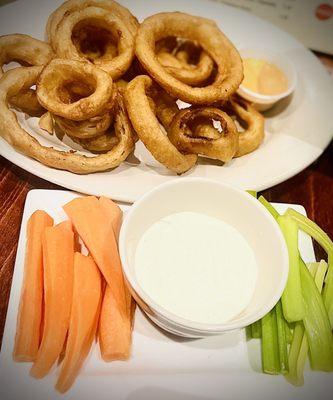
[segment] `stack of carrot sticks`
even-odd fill
[[[122,210],[111,200],[104,197],[98,198],[92,196],[73,199],[63,207],[70,220],[55,225],[53,220],[45,211],[39,210],[33,213],[28,222],[26,252],[23,284],[19,308],[13,358],[19,362],[32,362],[31,375],[36,378],[43,378],[57,362],[61,367],[55,388],[63,394],[72,386],[96,338],[98,338],[102,358],[106,361],[127,360],[130,355],[133,319],[135,304],[125,284],[118,249],[118,239],[122,218]],[[90,254],[82,255],[79,237]]]

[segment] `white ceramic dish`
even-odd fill
[[[227,6],[216,1],[200,0],[170,0],[166,1],[146,0],[119,0],[125,5],[140,19],[157,12],[178,10],[214,19],[239,49],[256,47],[273,48],[275,53],[286,55],[295,66],[299,79],[294,95],[287,102],[282,101],[266,115],[266,138],[261,147],[253,153],[233,160],[225,166],[211,165],[203,162],[185,176],[206,177],[245,189],[262,190],[277,184],[289,178],[305,168],[319,157],[330,141],[333,134],[333,121],[331,117],[333,100],[333,82],[317,58],[299,42],[273,25],[241,10]],[[175,178],[173,174],[149,159],[139,165],[127,163],[113,171],[82,176],[49,168],[17,152],[0,137],[0,154],[20,167],[40,177],[70,189],[85,193],[109,196],[117,200],[132,202],[157,185]],[[19,0],[0,8],[0,34],[21,32],[40,38],[44,38],[44,29],[48,16],[63,0]],[[46,145],[66,148],[52,137],[41,132],[35,133],[31,132]],[[135,156],[145,160],[143,149],[138,146]],[[24,121],[25,126],[32,125],[32,120]]]
[[[282,294],[288,275],[288,254],[284,239],[276,222],[266,209],[252,196],[245,192],[217,182],[199,178],[188,178],[181,180],[175,180],[159,186],[148,193],[135,203],[125,218],[120,232],[119,247],[124,273],[133,295],[141,307],[152,320],[161,327],[173,333],[187,337],[204,337],[223,333],[231,330],[243,328],[267,314],[274,306]],[[250,303],[242,313],[226,323],[220,324],[212,324],[196,323],[182,318],[166,310],[148,296],[137,281],[135,270],[135,256],[137,247],[141,237],[150,226],[159,220],[171,214],[184,211],[201,213],[220,219],[232,226],[241,233],[252,249],[255,255],[258,268],[258,276],[254,294]]]
[[[64,191],[34,190],[29,193],[25,204],[4,333],[0,357],[0,400],[64,400],[111,400],[183,400],[262,399],[279,400],[330,399],[332,374],[310,372],[305,374],[305,387],[295,388],[286,383],[282,377],[265,375],[259,372],[260,360],[260,342],[253,340],[247,343],[244,330],[224,334],[224,335],[195,340],[179,339],[158,329],[137,308],[133,338],[133,353],[130,362],[114,362],[109,364],[101,361],[98,346],[94,347],[73,388],[64,396],[59,395],[53,388],[58,371],[54,370],[43,380],[34,380],[29,375],[30,364],[14,363],[11,356],[13,347],[16,324],[16,319],[22,282],[27,220],[36,209],[44,209],[58,222],[64,219],[65,215],[61,208],[67,202],[74,198],[78,194]],[[299,245],[303,259],[308,262],[314,261],[314,253],[311,239],[301,234]],[[278,209],[281,213],[286,209],[287,205],[279,204]],[[304,213],[304,209],[300,205],[292,207]]]
[[[254,48],[252,49],[241,49],[240,52],[242,58],[252,58],[264,60],[278,67],[285,75],[288,81],[288,88],[282,93],[274,95],[265,95],[254,92],[242,85],[238,89],[237,93],[247,100],[253,103],[254,107],[260,111],[266,111],[279,101],[289,96],[294,92],[297,85],[297,74],[294,66],[287,55],[283,54],[275,53],[270,50],[258,48]]]

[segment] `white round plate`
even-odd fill
[[[331,140],[333,133],[332,105],[333,101],[333,81],[315,56],[300,43],[289,35],[269,23],[243,11],[209,0],[170,0],[166,1],[146,0],[119,1],[126,6],[141,20],[147,16],[162,11],[182,11],[214,19],[238,48],[266,48],[287,55],[294,64],[298,74],[298,83],[295,93],[288,103],[282,103],[266,114],[266,134],[265,141],[259,149],[251,154],[233,160],[224,166],[202,163],[186,174],[186,176],[208,177],[246,189],[262,190],[277,184],[293,176],[305,168],[320,156]],[[82,176],[49,168],[17,152],[1,138],[0,140],[0,154],[18,166],[42,178],[73,190],[85,193],[109,196],[116,200],[132,202],[150,189],[159,184],[177,177],[153,161],[142,146],[138,145],[135,154],[143,163],[124,163],[113,171]],[[19,33],[26,33],[38,38],[44,38],[44,28],[49,14],[63,2],[60,0],[19,0],[0,8],[0,34]],[[53,138],[45,134],[41,141],[54,145]]]

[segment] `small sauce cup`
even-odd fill
[[[141,308],[151,320],[164,329],[180,336],[194,338],[216,335],[229,331],[243,328],[260,319],[271,310],[280,298],[286,283],[289,269],[287,248],[282,234],[275,220],[260,202],[246,192],[218,182],[201,178],[182,178],[160,185],[146,194],[134,204],[125,218],[120,231],[119,249],[125,278],[131,293]],[[226,322],[214,324],[194,322],[180,317],[162,307],[152,299],[142,288],[136,277],[135,266],[135,256],[137,247],[141,237],[150,226],[162,218],[172,214],[185,211],[196,212],[218,218],[231,225],[241,233],[252,249],[256,257],[257,269],[257,280],[253,296],[247,307],[238,315]]]
[[[276,66],[286,75],[288,82],[288,88],[284,91],[275,95],[265,95],[252,91],[241,84],[237,92],[243,98],[251,102],[258,111],[264,111],[270,108],[280,100],[287,97],[293,93],[297,84],[297,74],[294,66],[284,54],[276,54],[268,50],[262,49],[244,49],[239,51],[242,59],[249,58],[262,59]]]

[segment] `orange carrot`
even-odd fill
[[[65,356],[66,349],[68,337],[68,331],[66,337],[67,338],[65,338],[63,346],[58,358],[57,363],[57,365],[60,365],[62,362]]]
[[[118,243],[118,241],[120,228],[121,227],[122,217],[123,213],[119,206],[110,199],[103,196],[99,198],[99,202],[106,216],[110,221],[112,225],[115,236]]]
[[[91,254],[108,284],[111,288],[119,311],[125,316],[127,312],[127,305],[122,270],[116,241],[112,226],[110,221],[107,217],[100,204],[99,200],[95,197],[87,197],[77,198],[68,203],[64,206],[64,210],[72,221],[75,228]]]
[[[74,230],[74,228],[71,220],[66,220],[62,222],[57,225],[67,228],[74,233],[74,251],[77,252],[81,252],[81,245],[79,239],[79,235]]]
[[[131,319],[128,315],[124,318],[117,308],[113,294],[109,286],[107,286],[105,292],[102,305],[99,326],[99,339],[101,354],[104,361],[122,360],[126,360],[130,357],[131,337]]]
[[[66,392],[74,382],[85,359],[89,353],[95,334],[100,303],[101,295],[101,276],[99,270],[91,257],[83,255],[79,253],[75,253],[74,260],[74,270],[73,299],[72,303],[68,337],[65,355],[61,368],[59,377],[55,388],[62,393]]]
[[[121,228],[122,217],[123,213],[119,206],[110,199],[102,196],[99,199],[100,204],[108,219],[110,220],[118,244],[120,226]],[[130,310],[132,302],[131,295],[127,287],[126,282],[124,285],[127,309],[127,313],[131,312]]]
[[[53,219],[44,211],[38,210],[30,216],[27,226],[27,238],[26,251],[23,282],[18,315],[14,349],[13,354],[13,360],[21,362],[28,361],[26,362],[34,361],[37,355],[38,350],[41,338],[41,327],[43,319],[43,269],[42,246],[42,239],[45,229],[53,225]]]
[[[71,232],[73,233],[73,225],[71,221],[70,220],[66,220],[62,222],[57,225],[58,227],[67,229]]]
[[[131,332],[132,324],[135,308],[135,303],[125,283],[125,292],[127,307],[127,311],[126,318],[123,318],[116,309],[114,305],[115,300],[114,299],[111,291],[107,288],[104,295],[100,320],[99,331],[99,339],[102,358],[106,361],[119,360],[124,360],[129,359],[131,343]],[[105,213],[111,221],[112,226],[117,240],[118,241],[122,218],[122,212],[118,205],[111,200],[105,197],[100,197],[99,201]]]
[[[42,243],[43,251],[44,279],[44,299],[45,306],[43,335],[40,347],[35,361],[29,373],[36,378],[42,378],[48,373],[62,351],[69,324],[73,285],[74,233],[69,229],[70,225],[67,221],[56,226],[47,228],[46,227]]]
[[[127,288],[125,285],[120,262],[115,232],[118,234],[121,220],[121,209],[111,201],[105,198],[98,200],[94,197],[86,197],[73,200],[63,207],[71,219],[76,229],[88,248],[104,276],[108,285],[105,291],[102,305],[99,329],[99,339],[101,351],[103,359],[109,361],[117,359],[127,359],[130,353],[131,339],[132,306],[131,297]]]

